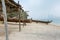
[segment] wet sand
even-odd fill
[[[10,40],[60,40],[60,26],[56,26],[51,24],[47,24],[49,25],[42,23],[36,23],[32,22],[34,23],[27,23],[27,25],[23,27],[22,25],[21,28],[22,29],[20,33],[18,29],[19,28],[18,25],[18,23],[10,23],[8,24],[8,28],[10,32],[9,37]],[[4,40],[5,39],[5,36],[0,36],[0,39]],[[2,39],[3,37],[4,39]],[[1,25],[0,24],[0,26],[1,26]],[[3,25],[2,24],[2,26],[3,26]]]

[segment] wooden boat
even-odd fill
[[[52,20],[48,21],[44,21],[36,20],[32,20],[33,22],[40,23],[38,22],[42,23],[46,23],[47,24],[52,22]]]

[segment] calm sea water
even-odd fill
[[[60,25],[60,18],[58,17],[48,17],[48,20],[52,20],[53,22],[51,23],[58,25]]]
[[[60,18],[54,18],[50,17],[52,18],[42,19],[41,20],[45,21],[52,20],[52,24],[56,25],[60,25]]]
[[[52,23],[56,25],[60,25],[60,19],[53,19],[53,22]]]

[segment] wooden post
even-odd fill
[[[20,19],[20,15],[21,11],[19,6],[18,10],[19,16],[19,33],[21,30],[21,26]],[[19,5],[19,0],[18,3]]]
[[[24,26],[24,11],[22,12],[23,14],[22,13],[23,17],[22,15],[23,24],[23,28]]]
[[[4,22],[5,28],[6,40],[10,40],[8,38],[8,30],[7,26],[8,28],[7,23],[7,18],[6,11],[5,0],[1,0],[2,2],[2,8],[4,16]]]
[[[26,16],[25,18],[26,15],[24,10],[23,20],[26,20]],[[26,24],[27,23],[23,22],[23,25],[26,26]]]

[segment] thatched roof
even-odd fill
[[[11,10],[16,11],[18,11],[18,8],[22,9],[22,6],[14,1],[15,0],[5,0],[5,1],[7,12],[11,12]],[[0,1],[0,11],[2,11],[2,7],[1,0]]]
[[[20,9],[22,10],[22,12],[24,12],[24,10],[22,9],[22,6],[20,4],[16,3],[14,0],[5,0],[5,4],[6,4],[6,9],[8,13],[7,16],[9,16],[11,13],[14,13],[14,14],[18,13],[18,11]],[[0,0],[0,21],[4,21],[4,19],[3,19],[3,15],[1,15],[2,14],[2,3],[1,3],[1,0]],[[19,22],[19,19],[14,18],[13,19],[9,17],[7,18],[9,22],[10,21],[10,22]],[[29,22],[29,20],[24,20],[26,22],[28,21]],[[13,16],[16,17],[16,15]],[[16,12],[17,11],[17,12]],[[10,14],[9,13],[10,13]],[[24,13],[23,13],[24,14]],[[8,14],[9,14],[9,15]],[[17,15],[18,16],[18,15]],[[25,15],[24,15],[25,16]],[[22,17],[21,18],[22,18]]]

